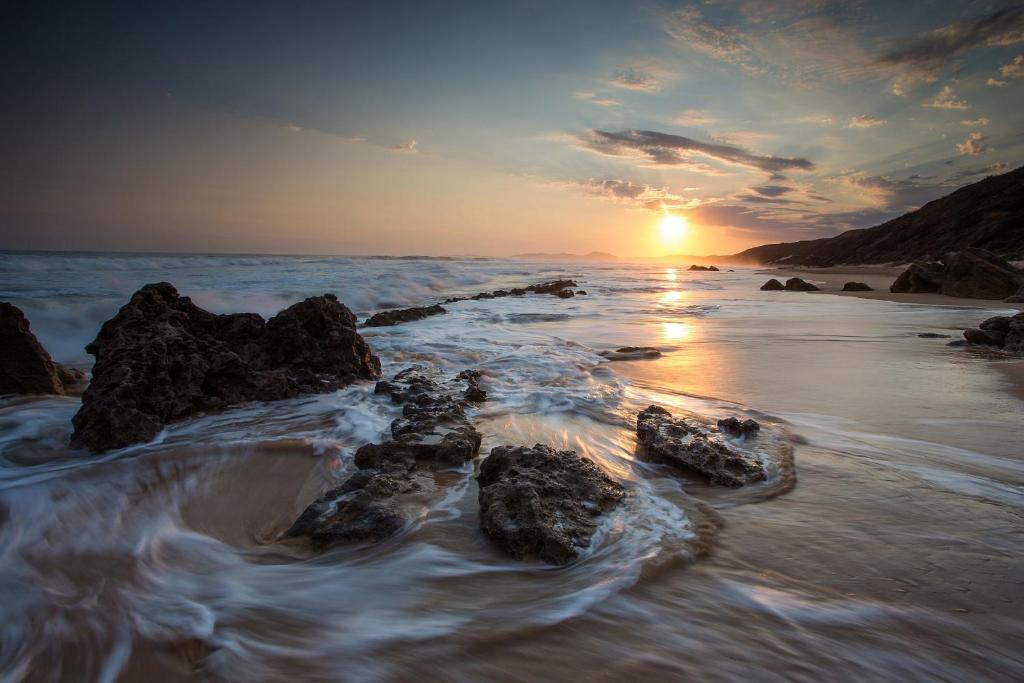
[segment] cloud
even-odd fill
[[[593,178],[585,180],[563,181],[554,181],[546,184],[557,187],[576,190],[617,203],[628,204],[641,208],[654,211],[673,210],[688,210],[697,206],[702,202],[697,198],[688,198],[670,191],[666,188],[620,179],[600,179]]]
[[[614,99],[600,96],[596,93],[588,91],[578,91],[572,94],[577,99],[589,102],[596,105],[606,107],[621,106],[621,102]]]
[[[296,124],[292,123],[288,123],[286,127],[288,131],[295,133],[300,133],[304,131],[304,128]]]
[[[951,187],[948,182],[932,183],[929,178],[914,177],[901,180],[897,180],[882,176],[867,176],[856,174],[843,177],[845,184],[856,191],[862,199],[877,209],[888,211],[899,211],[903,212],[915,209],[928,202],[948,192]]]
[[[981,175],[987,175],[1000,174],[1009,170],[1009,164],[1005,162],[997,162],[987,166],[962,170],[950,176],[950,181],[958,183],[964,180]]]
[[[720,120],[712,116],[703,110],[693,109],[689,109],[682,112],[673,122],[677,125],[691,127],[702,127],[717,123]]]
[[[1015,57],[1012,62],[1001,67],[1000,72],[1001,75],[1006,78],[1024,78],[1024,55],[1020,55]]]
[[[679,45],[718,60],[737,65],[753,73],[764,73],[768,68],[754,53],[745,34],[737,29],[715,25],[705,21],[701,12],[696,6],[677,10],[668,17],[665,24],[665,30]]]
[[[658,165],[673,166],[695,166],[692,157],[696,155],[735,165],[758,169],[776,175],[786,170],[813,170],[814,164],[807,159],[757,155],[733,145],[702,142],[686,137],[653,131],[636,129],[617,132],[591,130],[579,137],[582,146],[592,151],[608,156],[640,156]]]
[[[925,107],[952,110],[960,110],[967,109],[971,106],[964,100],[958,100],[950,86],[946,85],[935,97],[934,99],[924,104]]]
[[[831,125],[835,123],[835,120],[833,116],[826,114],[811,114],[798,118],[795,122],[802,123],[807,123],[819,125]]]
[[[974,19],[959,21],[901,42],[900,46],[881,56],[877,61],[880,66],[891,68],[898,73],[892,87],[895,94],[904,94],[908,87],[918,82],[934,82],[952,59],[962,56],[978,47],[996,47],[1010,45],[1024,41],[1024,7],[1016,6],[1002,9]]]
[[[407,142],[391,146],[389,149],[396,152],[414,154],[418,152],[417,146],[417,142],[414,138],[407,141]]]
[[[869,115],[861,115],[850,118],[846,128],[868,128],[880,126],[885,124],[887,120]]]
[[[766,197],[775,197],[792,192],[793,188],[787,186],[773,185],[766,185],[762,186],[750,188],[759,195]]]
[[[653,63],[646,63],[623,67],[615,73],[608,83],[616,87],[629,90],[652,93],[661,90],[669,75],[665,70]]]
[[[992,121],[986,117],[982,117],[972,120],[962,120],[958,123],[962,124],[960,125],[976,127],[981,126],[986,126]]]
[[[957,145],[957,149],[961,155],[977,155],[990,150],[985,144],[988,138],[980,132],[974,132],[969,134],[963,143]]]
[[[994,78],[988,78],[985,85],[996,87],[1003,87],[1009,84],[1005,81]]]

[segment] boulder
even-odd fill
[[[413,493],[421,497],[437,490],[433,472],[461,466],[477,454],[481,443],[481,436],[471,424],[465,411],[468,401],[484,400],[486,394],[480,386],[481,373],[474,370],[461,372],[453,381],[439,382],[433,374],[418,365],[399,372],[392,380],[377,382],[375,392],[389,397],[393,403],[403,404],[402,415],[391,423],[391,438],[379,443],[364,444],[354,455],[355,472],[340,486],[326,492],[309,505],[285,534],[289,537],[307,537],[317,549],[345,542],[374,542],[386,539],[407,525],[406,507],[413,504],[408,500]]]
[[[649,460],[700,473],[708,478],[711,483],[729,486],[740,486],[766,479],[766,472],[760,460],[753,455],[737,451],[726,445],[718,435],[709,432],[697,424],[678,418],[673,418],[670,412],[653,404],[638,415],[636,432],[642,456]]]
[[[754,436],[759,432],[760,426],[758,422],[752,419],[747,419],[742,421],[734,417],[718,420],[717,424],[720,432],[734,436],[744,438]]]
[[[809,283],[798,277],[794,277],[787,280],[785,284],[785,290],[790,291],[819,291],[818,287],[811,283]]]
[[[623,361],[628,360],[651,359],[656,358],[661,356],[661,352],[657,348],[651,347],[638,347],[628,346],[619,348],[614,351],[604,351],[598,354],[611,361]]]
[[[59,373],[61,369],[52,359],[33,334],[28,320],[20,309],[10,303],[0,302],[0,390],[0,394],[64,394],[65,388]]]
[[[444,314],[448,312],[440,305],[433,305],[426,307],[413,307],[405,309],[400,309],[383,311],[375,314],[369,318],[364,322],[364,326],[369,327],[392,326],[400,323],[420,320],[435,315]]]
[[[848,282],[843,285],[842,291],[847,292],[854,292],[873,291],[873,288],[865,283],[859,282]]]
[[[568,289],[563,289],[554,293],[554,295],[560,298],[572,298],[575,294],[574,290]]]
[[[1024,303],[1024,286],[1022,286],[1017,292],[1003,300],[1004,302],[1011,303]]]
[[[309,298],[286,309],[266,322],[257,314],[216,315],[199,308],[167,282],[143,286],[101,329],[96,339],[85,348],[95,359],[92,382],[82,395],[82,407],[74,417],[72,443],[98,452],[152,439],[169,423],[252,400],[278,400],[303,394],[329,392],[356,381],[374,379],[380,376],[380,362],[356,330],[356,317],[331,294]]]
[[[965,330],[963,334],[965,342],[969,344],[995,346],[1014,354],[1024,354],[1024,313],[1018,313],[1013,316],[997,316],[986,319],[978,327]]]
[[[478,478],[481,529],[487,537],[514,558],[521,559],[533,556],[552,564],[561,565],[573,561],[590,542],[597,527],[597,517],[615,507],[624,498],[625,490],[592,462],[573,451],[559,451],[540,443],[532,447],[499,446],[493,449],[481,465]]]
[[[1024,273],[1005,260],[986,250],[977,248],[970,248],[959,251],[946,253],[940,262],[914,262],[897,279],[889,289],[895,293],[938,293],[949,296],[983,299],[1004,299],[1011,296],[1024,287]]]
[[[785,290],[785,286],[778,280],[773,278],[769,280],[764,284],[760,288],[761,291],[780,291]]]

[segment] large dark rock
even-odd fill
[[[670,412],[653,404],[637,416],[637,435],[642,455],[650,460],[697,472],[706,476],[710,482],[730,486],[739,486],[766,479],[765,469],[756,457],[735,450],[726,445],[719,436],[710,432],[698,425],[679,418],[673,418]]]
[[[20,309],[10,303],[0,302],[0,394],[63,394],[65,389],[60,376],[61,368],[52,359],[33,334],[28,320]]]
[[[760,426],[758,422],[752,419],[740,420],[734,417],[727,418],[718,420],[717,424],[720,432],[743,438],[755,436],[760,431]]]
[[[533,448],[504,446],[494,448],[481,465],[478,478],[481,528],[486,536],[517,560],[533,556],[553,564],[565,564],[577,558],[580,549],[588,545],[597,527],[596,519],[619,503],[625,494],[623,488],[602,472],[594,463],[572,451],[559,451],[538,443]]]
[[[383,311],[375,314],[369,318],[364,322],[364,326],[369,327],[392,326],[400,323],[420,320],[434,315],[443,314],[447,312],[441,305],[433,305],[426,307],[413,307],[405,309],[400,309]]]
[[[453,380],[442,383],[431,373],[418,366],[401,371],[391,380],[377,382],[375,391],[403,406],[402,415],[391,423],[391,438],[380,443],[365,444],[355,452],[354,464],[357,469],[341,486],[328,491],[310,504],[286,533],[290,537],[307,537],[316,548],[352,541],[375,542],[390,536],[406,526],[406,507],[413,504],[409,499],[414,495],[427,498],[436,488],[432,472],[461,466],[478,453],[482,438],[469,421],[465,409],[470,402],[484,400],[486,394],[480,386],[481,374],[477,371],[464,371]]]
[[[911,264],[897,279],[889,289],[895,293],[938,293],[949,296],[983,299],[1005,299],[1024,286],[1024,273],[993,253],[977,248],[970,248],[957,252],[951,252],[942,257],[942,262],[919,262]]]
[[[785,290],[785,286],[778,280],[773,278],[769,280],[760,287],[760,291],[780,291]]]
[[[865,283],[859,282],[848,282],[843,285],[842,291],[849,292],[854,292],[873,291],[873,288]]]
[[[785,284],[785,290],[790,291],[819,291],[819,288],[815,285],[804,280],[798,277],[794,277],[787,280]]]
[[[982,322],[978,328],[971,328],[964,331],[963,335],[967,343],[994,346],[1014,354],[1024,354],[1024,312],[1011,316],[997,316],[989,318]]]
[[[306,393],[325,393],[359,380],[379,378],[380,362],[356,330],[356,317],[331,294],[310,298],[291,306],[266,322],[257,314],[216,315],[199,308],[167,283],[146,285],[107,323],[86,350],[96,358],[92,382],[83,394],[83,405],[74,418],[73,443],[98,452],[152,439],[166,424],[202,413],[253,400],[278,400]]]

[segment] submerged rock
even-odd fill
[[[897,279],[889,289],[895,293],[938,293],[949,296],[983,299],[1004,299],[1013,295],[1019,290],[1024,289],[1024,273],[1002,258],[984,249],[970,248],[945,254],[940,262],[914,262]]]
[[[651,359],[656,358],[662,355],[659,349],[652,347],[638,347],[628,346],[619,348],[614,351],[606,351],[600,352],[600,355],[611,361],[623,361],[628,360]]]
[[[963,334],[965,341],[970,344],[994,346],[1015,354],[1024,354],[1024,312],[1011,316],[997,316],[986,319],[978,327],[965,330]]]
[[[760,291],[780,291],[785,290],[785,286],[778,280],[773,278],[769,280],[760,287]]]
[[[679,418],[673,418],[670,412],[654,404],[637,415],[637,438],[643,454],[650,460],[698,472],[706,476],[710,482],[730,486],[740,486],[766,479],[766,473],[760,461],[754,456],[736,451],[726,445],[716,436],[698,425]]]
[[[785,290],[790,291],[820,291],[817,286],[798,277],[794,277],[787,280],[785,284]]]
[[[420,320],[431,316],[448,313],[441,305],[433,305],[426,307],[413,307],[405,309],[388,310],[377,313],[370,317],[364,322],[364,326],[369,327],[392,326],[400,323]]]
[[[717,424],[720,432],[739,437],[747,437],[756,435],[760,429],[759,423],[752,419],[747,419],[742,421],[734,417],[718,420]]]
[[[597,527],[597,518],[617,505],[624,496],[624,490],[592,462],[573,451],[558,451],[541,443],[531,447],[500,446],[493,449],[481,465],[478,478],[481,528],[485,535],[510,555],[518,559],[534,556],[552,564],[565,564],[577,558],[580,549],[589,544]]]
[[[542,294],[549,294],[561,296],[561,293],[569,288],[578,286],[574,280],[568,279],[560,279],[543,283],[531,285],[525,288],[527,291]]]
[[[917,336],[919,338],[948,338],[952,335],[930,332],[924,332],[922,333],[918,333]]]
[[[436,487],[431,472],[459,467],[479,452],[481,436],[470,423],[465,411],[467,402],[485,400],[486,394],[480,386],[481,373],[474,370],[461,372],[452,382],[440,383],[429,373],[419,366],[401,371],[391,380],[377,382],[375,392],[403,405],[402,415],[391,423],[391,440],[363,445],[355,452],[354,463],[357,469],[342,485],[327,492],[310,504],[286,533],[290,537],[307,537],[317,549],[343,542],[375,542],[391,536],[406,525],[405,505],[410,494],[427,495]]]
[[[360,380],[376,379],[380,374],[380,362],[357,331],[355,315],[331,294],[310,298],[291,306],[266,322],[257,314],[215,315],[196,306],[168,283],[146,285],[107,323],[86,350],[96,358],[92,382],[82,396],[82,406],[74,418],[73,443],[98,452],[152,439],[168,423],[249,401],[284,399],[304,393],[324,393]]]
[[[853,292],[874,291],[872,287],[871,287],[865,283],[859,282],[848,282],[843,285],[842,291],[849,292]]]
[[[81,371],[65,368],[54,362],[32,332],[29,321],[19,308],[9,303],[0,302],[0,385],[0,394],[62,394],[85,381],[85,375]]]

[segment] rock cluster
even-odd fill
[[[574,291],[569,288],[578,287],[577,283],[570,279],[560,279],[558,280],[530,285],[524,288],[514,288],[507,290],[497,290],[490,292],[481,292],[475,295],[467,297],[452,297],[445,300],[446,304],[469,300],[479,300],[499,298],[511,296],[523,296],[529,293],[554,295],[560,298],[570,298],[576,295],[584,295],[588,293],[582,290]]]
[[[809,283],[798,277],[794,277],[787,280],[784,285],[776,279],[771,279],[761,286],[759,290],[766,291],[819,291],[818,287],[811,283]]]
[[[613,351],[604,351],[598,354],[611,361],[623,361],[628,360],[651,359],[656,358],[661,356],[661,352],[657,348],[651,347],[638,347],[628,346],[626,347],[621,347]]]
[[[717,267],[713,265],[707,266],[698,265],[694,264],[689,267],[688,271],[720,271]]]
[[[933,262],[921,261],[913,263],[897,278],[889,290],[895,293],[937,293],[949,296],[982,299],[1006,299],[1024,288],[1024,272],[993,253],[979,248],[970,248],[945,254],[941,261]]]
[[[963,335],[967,343],[995,346],[1012,353],[1024,354],[1024,312],[1011,316],[997,316],[986,319],[976,328],[971,328],[964,331]]]
[[[458,467],[474,457],[479,451],[481,436],[470,423],[465,410],[468,402],[484,400],[487,396],[480,386],[480,372],[467,370],[450,382],[440,383],[420,366],[400,371],[392,380],[378,382],[374,391],[403,406],[402,415],[391,423],[391,438],[381,443],[371,443],[358,448],[353,461],[357,469],[342,485],[325,493],[308,506],[286,533],[290,537],[307,537],[316,548],[347,542],[382,540],[402,529],[407,521],[402,509],[403,496],[433,487],[430,472]]]
[[[425,307],[414,307],[403,309],[388,310],[379,312],[370,317],[364,322],[364,326],[371,327],[392,326],[400,323],[420,320],[431,316],[448,313],[441,305],[433,305]]]
[[[747,437],[756,435],[760,429],[759,423],[752,419],[747,419],[742,421],[734,417],[727,418],[718,420],[717,424],[720,432],[732,435],[738,437]]]
[[[253,400],[278,400],[302,394],[328,392],[356,381],[374,379],[380,376],[380,362],[356,330],[356,317],[331,294],[305,299],[267,321],[255,314],[216,315],[197,307],[168,283],[145,285],[106,323],[86,350],[96,358],[92,382],[83,394],[83,405],[74,418],[73,444],[101,451],[152,439],[166,424],[198,414]]]
[[[873,288],[865,283],[859,282],[848,282],[843,285],[842,291],[847,292],[854,292],[873,291]]]
[[[9,303],[0,301],[0,394],[63,394],[84,382],[84,374],[77,370],[65,368],[54,362],[32,332],[28,320],[20,309]]]
[[[766,473],[760,461],[754,456],[734,450],[724,443],[719,435],[710,432],[698,425],[679,418],[673,418],[670,412],[655,404],[638,414],[637,431],[638,442],[642,449],[641,455],[650,460],[697,472],[706,476],[711,483],[733,486],[740,486],[766,479]],[[742,435],[745,425],[737,420],[737,428]],[[752,434],[758,430],[748,426],[745,433]],[[725,420],[728,430],[733,426],[731,422]]]
[[[597,527],[596,519],[616,506],[624,496],[624,489],[602,472],[594,463],[572,451],[560,451],[539,443],[532,447],[496,446],[482,463],[478,477],[481,528],[485,535],[517,560],[532,556],[553,564],[565,564],[575,559],[580,549],[589,543]]]
[[[785,286],[778,280],[773,278],[774,279],[770,279],[760,287],[760,291],[780,291],[785,290]]]

